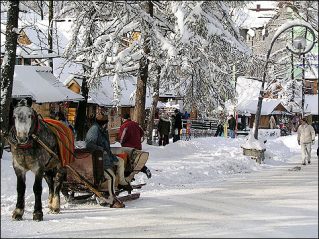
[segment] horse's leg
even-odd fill
[[[52,209],[51,209],[53,213],[59,213],[60,211],[60,193],[63,181],[65,180],[66,172],[65,168],[59,168],[57,172],[55,177],[54,178],[54,190],[52,202]]]
[[[42,198],[42,186],[43,172],[42,170],[38,170],[35,175],[35,179],[33,187],[33,191],[35,196],[35,202],[33,216],[33,220],[40,221],[44,220],[43,219],[42,204],[41,196]]]
[[[54,189],[54,180],[53,182],[54,172],[51,170],[47,171],[46,171],[44,176],[49,188],[48,202],[48,206],[50,210],[51,212],[52,210],[52,204]]]
[[[26,186],[25,182],[26,178],[25,172],[22,171],[15,168],[15,172],[17,177],[17,201],[15,210],[13,211],[12,218],[15,220],[22,220],[22,217],[24,213],[25,203],[25,194]]]

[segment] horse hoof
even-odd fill
[[[60,213],[60,209],[58,208],[56,209],[50,208],[50,213],[55,214],[59,214]]]
[[[22,220],[22,217],[24,213],[24,211],[25,210],[16,208],[13,213],[12,215],[12,219],[15,220],[19,221]]]
[[[39,212],[34,212],[33,215],[33,220],[36,221],[43,221],[43,212],[41,211]]]
[[[21,221],[22,219],[22,215],[12,215],[12,219],[17,221]]]

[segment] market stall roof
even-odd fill
[[[114,76],[105,76],[100,80],[100,85],[93,89],[89,91],[88,103],[93,103],[97,104],[101,106],[110,107],[116,106],[116,103],[113,90],[113,85],[112,87]],[[135,95],[137,78],[133,76],[126,76],[124,77],[120,77],[118,83],[121,90],[118,105],[121,106],[135,106]],[[149,90],[147,90],[145,107],[148,108],[151,106],[151,94]]]
[[[16,65],[15,68],[12,96],[14,98],[20,98],[24,96],[31,96],[33,100],[37,103],[55,102],[66,101],[77,101],[85,99],[83,96],[72,91],[65,87],[61,82],[57,80],[51,72],[51,68],[50,67],[22,65]]]

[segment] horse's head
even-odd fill
[[[14,107],[13,115],[16,134],[16,138],[19,144],[24,144],[28,142],[29,136],[32,132],[31,131],[32,125],[33,127],[33,122],[35,115],[34,110],[31,108],[32,100],[23,99],[19,101],[18,101]]]

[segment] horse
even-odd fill
[[[42,192],[42,182],[44,177],[49,187],[48,204],[51,213],[60,213],[60,193],[62,184],[66,177],[66,171],[61,162],[60,158],[53,157],[52,152],[59,156],[58,142],[58,138],[50,128],[31,106],[32,104],[32,99],[13,100],[13,124],[9,134],[8,140],[11,145],[11,149],[13,160],[13,166],[17,179],[17,203],[12,215],[13,220],[22,220],[24,212],[25,204],[26,176],[26,172],[31,171],[35,174],[35,178],[33,186],[33,190],[35,197],[33,216],[33,220],[38,221],[43,221],[42,200],[41,202]],[[51,153],[40,144],[41,140],[48,148],[52,150]]]

